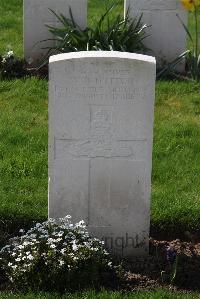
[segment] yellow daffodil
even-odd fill
[[[200,0],[181,0],[181,2],[185,8],[185,9],[189,11],[192,11],[196,8],[194,7],[200,6]]]

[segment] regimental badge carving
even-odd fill
[[[79,158],[83,157],[92,158],[104,157],[105,158],[129,157],[134,157],[133,142],[138,141],[146,141],[144,140],[121,140],[117,139],[112,125],[113,109],[112,107],[96,106],[92,106],[90,114],[90,131],[89,138],[84,140],[78,139],[59,139],[60,142],[62,142],[62,150],[68,155]]]

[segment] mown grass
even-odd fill
[[[132,292],[125,294],[126,293],[114,292],[107,292],[103,291],[98,293],[98,292],[93,291],[87,292],[85,292],[81,294],[68,294],[61,296],[62,295],[50,294],[32,294],[32,293],[24,295],[22,294],[16,294],[4,293],[0,294],[0,299],[55,299],[196,299],[200,298],[200,294],[195,293],[191,294],[189,294],[173,293],[168,291],[162,290],[155,290],[157,291],[144,292],[146,291],[136,292]]]
[[[46,219],[47,215],[47,112],[48,108],[47,97],[47,82],[42,80],[32,78],[23,80],[5,81],[0,83],[0,108],[2,112],[0,119],[0,191],[0,230],[7,233],[15,232],[20,226],[30,226],[32,221]]]
[[[178,235],[183,237],[182,233],[187,230],[200,230],[200,179],[199,175],[200,171],[200,154],[199,156],[200,147],[200,84],[184,82],[158,82],[156,88],[156,102],[155,117],[154,134],[152,188],[152,230],[158,232],[163,230],[169,235]]]
[[[9,50],[13,50],[17,56],[23,57],[22,56],[23,52],[23,48],[22,46],[23,42],[22,23],[23,25],[22,15],[23,7],[22,9],[23,1],[21,0],[0,0],[0,54],[3,54]]]
[[[200,93],[200,84],[185,82],[157,82],[156,89],[156,101],[153,157],[151,227],[153,233],[160,234],[164,232],[172,237],[176,234],[181,235],[187,230],[200,230],[200,180],[199,176],[200,170]],[[1,112],[0,125],[0,229],[4,237],[11,232],[15,233],[21,226],[29,226],[34,221],[41,221],[47,218],[47,139],[48,125],[47,112],[48,108],[47,81],[34,78],[21,80],[5,81],[0,82],[0,106]],[[8,43],[17,55],[22,55],[22,0],[0,0],[0,6],[3,10],[0,23],[0,52],[5,51]],[[93,17],[102,10],[106,0],[90,0],[89,5],[89,18],[91,22]],[[122,1],[117,10],[122,9]]]
[[[89,26],[92,26],[97,19],[104,13],[105,13],[106,9],[115,1],[111,0],[91,0],[89,1],[88,2],[88,22]],[[115,8],[113,10],[111,14],[111,15],[114,19],[115,15],[116,14],[124,14],[123,7],[124,5],[123,0],[116,0],[117,4]]]

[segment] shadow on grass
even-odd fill
[[[6,217],[7,218],[0,216],[0,248],[6,245],[9,239],[11,238],[19,235],[19,230],[22,229],[27,230],[34,226],[35,224],[39,222],[43,222],[47,220],[48,219],[41,218],[35,219],[37,218],[28,218],[27,220],[26,216],[21,216],[14,215],[16,216]]]

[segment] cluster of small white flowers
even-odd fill
[[[2,58],[2,62],[4,65],[7,61],[5,57]]]
[[[0,61],[4,64],[8,61],[6,60],[14,56],[14,52],[13,51],[9,51],[2,57],[2,61]]]
[[[14,54],[14,52],[12,51],[8,51],[6,55],[7,58],[9,58],[13,56]]]
[[[71,271],[77,269],[79,261],[87,260],[87,259],[96,254],[100,254],[103,258],[109,267],[111,267],[111,263],[108,259],[108,254],[106,250],[102,248],[102,243],[99,239],[90,238],[83,220],[75,224],[71,224],[71,218],[69,215],[64,218],[56,219],[50,219],[42,224],[38,223],[25,234],[23,230],[20,230],[21,236],[10,240],[10,245],[5,246],[0,252],[0,259],[6,261],[4,265],[5,270],[9,273],[11,282],[16,278],[14,277],[23,274],[28,273],[38,265],[38,262],[42,263],[50,268],[56,267],[57,268]]]

